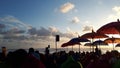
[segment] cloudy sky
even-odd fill
[[[80,36],[82,35],[86,32],[91,30],[93,27],[94,31],[95,31],[103,25],[110,22],[115,21],[120,18],[120,0],[77,0],[0,0],[0,35],[1,41],[0,39],[1,45],[0,46],[6,46],[9,48],[27,48],[31,47],[42,48],[46,47],[47,45],[51,45],[51,47],[55,48],[55,35],[60,35],[60,42],[58,42],[58,48],[64,42],[65,42],[74,37],[77,37],[79,34]]]

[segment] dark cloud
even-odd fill
[[[31,28],[31,26],[27,24],[26,24],[20,20],[15,17],[11,15],[6,15],[8,16],[0,17],[0,28],[4,28],[0,30],[0,34],[11,33],[16,34],[18,34],[21,33],[19,34],[27,32],[27,30]],[[4,30],[4,31],[3,32],[3,30]]]
[[[19,40],[23,40],[27,39],[27,37],[22,35],[17,36],[13,35],[6,35],[2,38],[5,39],[7,39],[11,40],[9,39]]]
[[[51,34],[51,32],[47,29],[43,27],[41,27],[41,28],[37,30],[37,35],[40,36],[50,36]]]
[[[27,31],[23,30],[11,29],[10,30],[0,29],[0,34],[22,34],[26,32]]]
[[[37,30],[36,28],[29,29],[28,31],[30,32],[27,32],[31,35],[35,35],[39,36],[43,38],[44,37],[45,38],[51,36],[60,35],[60,37],[66,37],[70,38],[75,36],[71,33],[63,33],[58,30],[57,31],[54,27],[54,31],[53,29],[41,27],[41,28]]]
[[[4,33],[4,29],[6,26],[5,25],[0,23],[0,34],[3,34]]]
[[[24,40],[24,39],[28,40],[28,39],[32,40],[35,39],[33,40],[38,39],[47,40],[51,38],[49,37],[55,37],[55,35],[60,35],[60,37],[65,37],[70,38],[75,36],[71,33],[69,33],[65,32],[67,33],[60,32],[57,28],[52,26],[47,28],[43,27],[38,28],[40,29],[33,28],[33,27],[28,25],[24,23],[20,20],[13,16],[6,16],[4,17],[0,17],[0,34],[3,35],[3,39],[9,39]]]
[[[37,29],[36,28],[32,28],[28,30],[28,32],[30,35],[34,35],[37,34]]]
[[[5,25],[0,23],[0,29],[7,27]]]
[[[25,33],[25,30],[24,30],[17,28],[13,28],[7,31],[9,33],[16,34],[20,34]]]

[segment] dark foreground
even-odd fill
[[[6,48],[3,47],[2,52],[1,54],[0,52],[0,68],[120,68],[120,53],[117,51],[106,52],[105,54],[101,54],[101,51],[97,51],[97,50],[94,52],[88,52],[84,53],[86,52],[81,53],[76,52],[76,53],[73,51],[69,51],[71,52],[67,53],[64,51],[57,52],[50,54],[48,50],[45,51],[45,54],[43,54],[38,51],[34,51],[34,49],[32,48],[29,49],[29,52],[27,52],[27,51],[23,49],[19,49],[13,52],[8,52],[10,53],[6,54]]]

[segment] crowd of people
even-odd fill
[[[2,52],[0,54],[0,68],[120,68],[120,53],[118,51],[114,50],[110,52],[108,50],[105,54],[101,54],[101,51],[96,49],[95,52],[78,52],[70,51],[67,53],[64,51],[62,51],[51,53],[50,54],[48,48],[45,48],[45,54],[41,53],[38,51],[37,51],[33,48],[29,48],[29,49],[28,53],[25,49],[18,49],[12,52],[10,52],[6,53],[7,50],[6,47],[2,47]]]

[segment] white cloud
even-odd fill
[[[100,0],[98,2],[99,5],[102,5],[104,3]]]
[[[58,32],[59,31],[56,27],[50,26],[49,29],[51,32]]]
[[[85,26],[84,28],[83,26],[83,31],[91,31],[92,30],[92,26]]]
[[[68,36],[75,37],[79,35],[79,33],[72,30],[68,27],[67,28],[67,33],[66,33]]]
[[[112,19],[116,19],[118,17],[114,14],[110,14],[107,18],[108,20]]]
[[[109,22],[112,21],[117,21],[117,19],[120,19],[120,6],[115,6],[111,9],[114,11],[113,13],[108,15],[106,19],[105,17],[105,21]]]
[[[64,4],[60,7],[60,11],[63,13],[66,13],[73,9],[75,6],[75,5],[69,2],[68,2]]]
[[[74,17],[72,20],[72,23],[79,23],[80,21],[78,17]]]
[[[85,21],[85,24],[90,24],[92,22],[88,21]]]
[[[116,12],[117,15],[120,15],[120,6],[116,6],[111,9]]]
[[[16,23],[21,23],[21,21],[17,19],[13,16],[9,16],[11,15],[4,17],[2,20],[2,21],[7,22],[13,23],[18,22]]]

